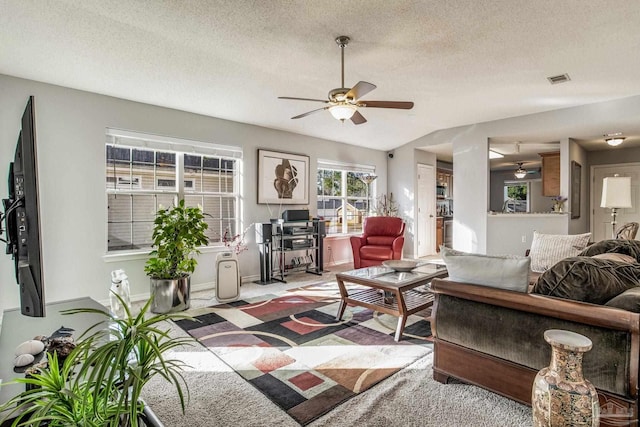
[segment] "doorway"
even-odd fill
[[[435,206],[436,204],[436,190],[435,167],[430,165],[417,164],[417,196],[416,250],[417,258],[435,254],[436,250],[435,238],[436,226]]]
[[[592,238],[595,242],[612,237],[612,224],[611,209],[600,207],[600,203],[602,194],[603,178],[614,176],[614,174],[631,177],[631,197],[632,207],[625,209],[619,209],[616,220],[618,227],[628,222],[639,222],[640,202],[640,163],[625,163],[627,164],[605,165],[601,165],[592,166],[591,171],[592,180],[591,193],[591,228],[593,236]]]

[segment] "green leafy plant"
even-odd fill
[[[125,307],[126,317],[120,319],[105,311],[86,308],[65,311],[65,314],[92,313],[105,317],[105,321],[93,326],[80,338],[76,347],[60,366],[56,353],[47,353],[48,364],[23,378],[13,381],[27,385],[27,390],[9,400],[0,410],[8,412],[7,418],[16,416],[12,426],[64,426],[108,427],[138,426],[145,406],[140,398],[144,386],[157,374],[176,387],[183,414],[189,390],[181,371],[188,365],[177,359],[166,359],[164,355],[171,349],[194,343],[191,337],[171,338],[167,330],[160,329],[160,324],[170,319],[192,319],[184,314],[161,314],[149,316],[148,311],[151,301],[147,302],[138,315],[134,316],[118,295]]]
[[[145,273],[155,279],[175,279],[192,274],[198,262],[193,256],[200,253],[198,247],[205,245],[209,242],[204,232],[208,226],[204,219],[204,215],[201,209],[197,207],[185,207],[185,200],[180,200],[177,206],[167,209],[159,209],[154,224],[154,228],[152,237],[154,250],[150,253],[151,257],[145,265]]]

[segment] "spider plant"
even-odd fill
[[[80,338],[77,346],[59,367],[56,353],[48,355],[48,365],[37,372],[14,381],[26,385],[28,389],[6,403],[0,410],[9,410],[9,416],[17,416],[12,426],[52,426],[121,427],[126,426],[137,427],[144,410],[144,404],[140,398],[144,386],[158,374],[173,384],[178,394],[183,414],[188,397],[188,387],[181,371],[188,365],[177,359],[168,359],[164,356],[168,351],[193,342],[193,338],[185,337],[175,338],[170,336],[168,330],[161,329],[161,323],[167,320],[191,318],[187,315],[173,313],[149,315],[150,299],[135,316],[122,300],[126,314],[122,319],[102,310],[86,308],[68,310],[64,314],[91,313],[104,317],[105,321],[95,324]]]

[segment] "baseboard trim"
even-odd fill
[[[191,285],[191,292],[206,291],[215,289],[216,284],[215,280],[211,282],[205,282],[199,284]],[[130,300],[132,303],[136,303],[148,300],[150,297],[150,292],[146,292],[144,293],[134,294],[130,295]],[[110,307],[110,299],[106,298],[108,299],[98,300],[98,302],[106,307]],[[245,278],[242,278],[243,283]]]

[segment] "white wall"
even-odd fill
[[[269,220],[270,214],[267,205],[257,205],[256,182],[257,148],[265,148],[310,155],[310,206],[289,206],[285,208],[309,208],[312,214],[316,211],[315,178],[318,158],[376,166],[378,194],[386,193],[387,171],[387,153],[383,152],[225,120],[0,75],[0,166],[7,165],[12,160],[20,126],[20,120],[29,95],[35,95],[37,145],[39,166],[41,227],[46,298],[51,301],[87,296],[100,300],[108,299],[109,272],[121,267],[129,274],[133,295],[148,294],[149,282],[143,271],[146,255],[129,260],[104,258],[106,247],[105,132],[107,127],[214,143],[242,146],[244,151],[243,202],[243,226]],[[8,255],[0,258],[0,299],[2,308],[19,306],[18,288],[15,284],[12,261]],[[194,288],[211,283],[215,277],[214,266],[215,252],[201,254],[193,280]],[[240,255],[241,276],[255,276],[259,274],[259,260],[253,232],[248,232],[250,250]],[[6,198],[7,188],[0,184],[0,196]]]
[[[417,184],[417,163],[436,166],[436,158],[435,154],[415,149],[396,151],[393,152],[393,157],[387,157],[389,176],[393,175],[394,178],[388,182],[388,191],[392,193],[399,206],[399,216],[403,218],[406,222],[405,235],[405,243],[403,247],[403,256],[411,258],[417,249],[415,240],[416,228],[415,220],[417,209],[417,202],[415,197],[415,193]],[[379,195],[384,194],[379,191]]]
[[[501,214],[488,215],[488,229],[487,254],[496,255],[517,255],[524,256],[527,249],[530,249],[534,231],[545,234],[567,234],[567,214],[543,214],[539,215]]]
[[[575,130],[580,129],[580,135],[591,137],[601,135],[609,129],[620,129],[637,123],[640,112],[640,95],[617,100],[481,123],[436,131],[406,144],[394,150],[395,155],[408,160],[416,148],[422,148],[426,150],[430,147],[444,143],[452,143],[454,155],[454,232],[453,245],[455,249],[484,253],[487,249],[487,241],[499,241],[500,229],[487,229],[488,217],[487,213],[489,196],[488,143],[488,138],[509,138],[515,141],[535,137],[542,140],[561,140],[561,156],[569,157],[569,138],[576,137]],[[389,172],[389,182],[412,193],[412,180],[390,167]],[[569,164],[561,163],[561,190],[563,195],[568,194],[569,184]]]

